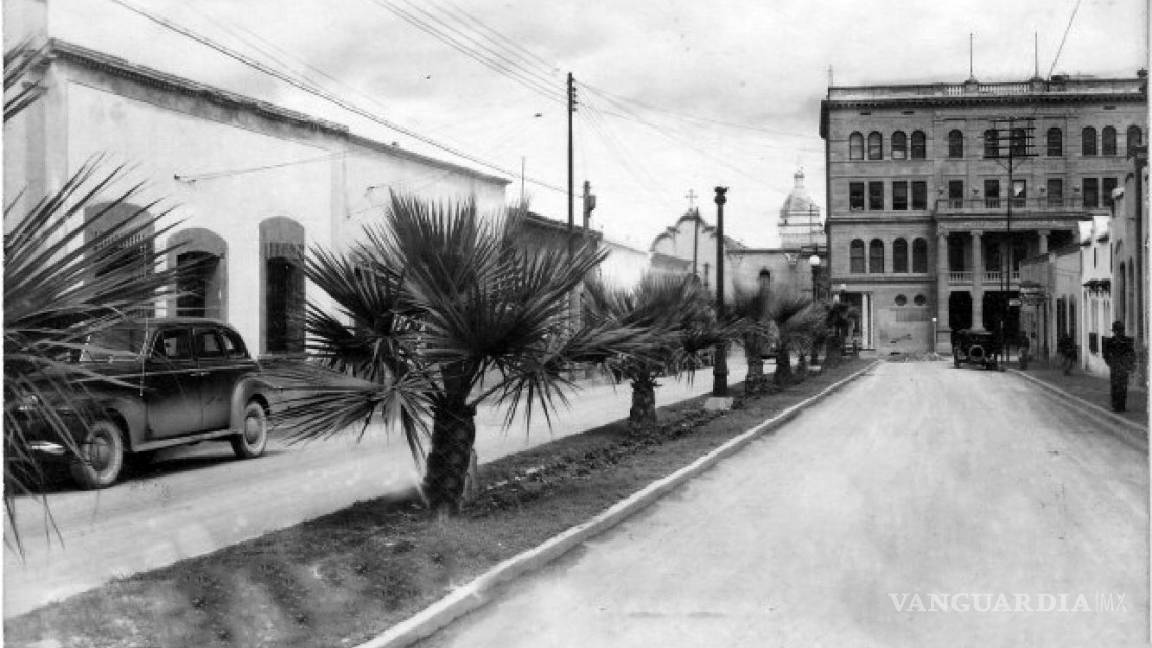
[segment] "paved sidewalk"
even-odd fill
[[[1041,380],[1072,395],[1110,411],[1110,387],[1109,378],[1105,375],[1088,374],[1081,369],[1074,369],[1071,375],[1064,375],[1058,365],[1032,362],[1024,373]],[[1127,411],[1115,414],[1133,423],[1147,427],[1149,422],[1148,395],[1145,387],[1130,383],[1127,400]],[[1013,363],[1008,366],[1018,370],[1018,365]]]

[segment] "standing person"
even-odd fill
[[[1133,339],[1124,335],[1124,324],[1120,321],[1115,321],[1112,328],[1114,334],[1112,338],[1104,340],[1103,351],[1103,356],[1110,369],[1111,395],[1111,406],[1113,411],[1120,412],[1126,411],[1126,400],[1129,375],[1135,363],[1135,355]]]

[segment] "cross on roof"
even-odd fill
[[[698,197],[695,193],[693,189],[690,189],[686,196],[689,202],[689,209],[691,210],[694,206],[694,200]]]

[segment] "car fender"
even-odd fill
[[[117,419],[116,423],[124,428],[128,449],[133,449],[147,441],[147,408],[142,399],[130,396],[119,396],[107,399],[101,399],[100,406],[104,411],[112,414]]]
[[[250,375],[242,378],[237,382],[233,390],[231,401],[230,429],[235,432],[242,431],[247,403],[254,398],[263,402],[267,410],[271,411],[272,407],[275,403],[278,389],[269,385],[266,381],[255,375]]]

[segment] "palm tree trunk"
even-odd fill
[[[467,403],[471,381],[468,368],[459,363],[453,363],[442,370],[445,393],[432,406],[433,424],[431,447],[428,455],[422,491],[432,512],[438,516],[453,515],[459,512],[469,470],[472,461],[475,436],[475,408]]]
[[[431,448],[428,456],[422,490],[431,510],[438,515],[458,513],[472,456],[473,445],[475,440],[475,410],[461,400],[455,403],[435,406],[433,410],[433,426]]]
[[[630,428],[634,431],[639,431],[649,429],[655,426],[657,422],[655,391],[655,382],[651,376],[645,376],[632,381],[632,405],[630,411],[629,422]]]
[[[790,363],[790,352],[786,343],[781,341],[778,346],[775,374],[774,375],[774,381],[777,386],[785,386],[791,383],[792,377],[792,373]]]
[[[746,339],[744,344],[747,366],[747,372],[745,382],[745,394],[754,394],[762,392],[764,388],[766,380],[763,367],[764,365],[759,345]]]

